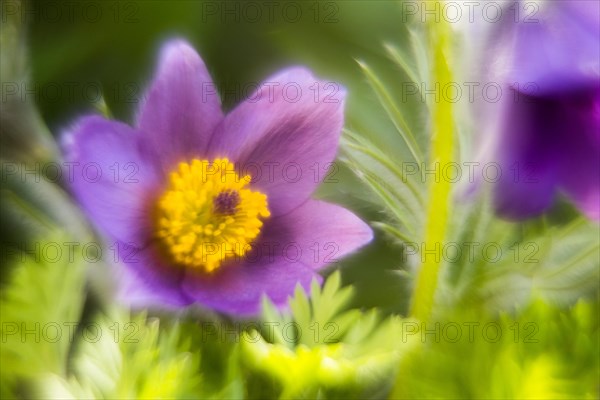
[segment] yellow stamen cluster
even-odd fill
[[[259,234],[263,224],[261,220],[270,216],[266,195],[258,191],[253,191],[247,188],[251,178],[249,175],[240,177],[235,170],[234,165],[226,158],[211,161],[194,159],[189,163],[181,162],[177,170],[171,173],[169,186],[157,203],[157,234],[176,263],[189,267],[202,269],[208,272],[215,270],[226,260],[242,256],[251,249],[251,243]]]

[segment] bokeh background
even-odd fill
[[[407,82],[428,82],[440,69],[432,54],[439,50],[426,26],[407,13],[406,3],[425,9],[435,2],[372,0],[324,1],[224,1],[140,0],[108,1],[2,1],[1,67],[2,93],[0,157],[3,163],[0,237],[2,254],[2,322],[78,321],[81,332],[86,322],[137,324],[145,339],[138,343],[36,343],[21,341],[15,333],[2,347],[2,393],[29,399],[35,386],[44,395],[68,393],[85,398],[87,384],[105,397],[158,397],[230,397],[379,398],[597,398],[600,387],[599,337],[600,239],[598,223],[585,218],[562,194],[544,216],[511,222],[495,216],[486,185],[451,186],[451,213],[419,203],[412,213],[408,185],[398,178],[401,163],[413,158],[400,134],[403,129],[429,155],[436,108],[445,106],[405,92]],[[56,230],[83,241],[98,239],[69,196],[65,182],[32,182],[9,177],[5,165],[60,161],[59,143],[62,132],[81,114],[101,113],[131,124],[153,73],[161,44],[175,36],[189,41],[202,57],[215,82],[226,111],[236,106],[256,85],[283,68],[295,65],[307,66],[318,77],[340,83],[348,89],[345,125],[334,182],[322,184],[315,196],[348,207],[374,227],[375,241],[324,272],[328,283],[315,304],[296,292],[291,312],[282,316],[266,308],[262,320],[302,320],[307,330],[314,318],[307,309],[330,312],[343,326],[336,343],[281,343],[263,332],[264,347],[223,340],[204,342],[200,322],[215,321],[229,326],[236,318],[208,313],[170,313],[156,310],[132,314],[113,303],[104,264],[45,265],[17,259],[19,249],[31,253],[32,240],[56,240]],[[498,340],[437,341],[415,334],[406,342],[402,328],[416,326],[410,305],[420,257],[409,256],[405,238],[421,242],[427,221],[439,217],[447,224],[447,240],[457,243],[476,241],[498,244],[504,253],[497,263],[477,255],[473,261],[464,256],[442,262],[434,320],[449,323],[494,323],[503,333]],[[489,65],[474,56],[490,57],[483,31],[454,24],[444,50],[457,81],[479,80]],[[457,161],[475,161],[490,124],[472,103],[455,104],[453,118],[446,131],[456,135],[454,149],[443,155]],[[164,378],[166,367],[182,385],[151,386]],[[129,374],[109,374],[116,358],[129,367]],[[430,182],[412,182],[426,202]],[[536,250],[533,264],[524,257],[532,244]],[[323,359],[337,367],[321,372]]]

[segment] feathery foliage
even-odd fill
[[[263,303],[262,334],[255,330],[249,330],[242,336],[242,352],[244,363],[256,379],[267,382],[257,387],[256,397],[302,398],[370,398],[383,395],[390,384],[389,378],[407,344],[403,344],[398,340],[401,330],[401,320],[396,317],[385,318],[375,310],[363,312],[353,309],[348,310],[347,305],[352,295],[352,287],[340,288],[340,274],[336,272],[330,276],[322,289],[314,280],[309,298],[299,285],[293,298],[289,300],[290,314],[278,312],[266,298]]]

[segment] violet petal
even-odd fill
[[[300,261],[305,265],[315,270],[338,261],[343,257],[370,242],[374,236],[370,227],[350,211],[340,206],[317,200],[309,200],[291,212],[267,222],[260,241],[263,246],[267,243],[274,248],[279,248],[281,252],[287,259]]]
[[[143,134],[120,122],[110,121],[98,116],[88,116],[80,119],[63,137],[63,143],[65,150],[65,164],[68,168],[64,175],[75,196],[88,216],[102,232],[112,238],[127,242],[134,241],[140,243],[146,239],[149,226],[148,201],[152,196],[159,182],[158,174],[153,163],[155,156],[140,145]]]
[[[136,248],[124,243],[118,243],[111,248],[116,262],[121,270],[121,284],[119,290],[119,295],[125,302],[134,307],[146,307],[150,305],[163,308],[186,306],[194,302],[181,289],[181,282],[184,276],[183,268],[173,264],[160,253],[155,245],[150,245],[142,249]]]
[[[208,143],[215,127],[223,118],[219,96],[202,59],[190,45],[181,40],[174,40],[167,43],[162,50],[156,75],[138,115],[138,127],[147,134],[148,146],[158,150],[159,161],[166,172],[170,172],[178,162],[187,161],[193,158],[204,158]]]
[[[208,151],[214,157],[226,156],[238,164],[241,171],[252,175],[254,187],[268,195],[270,212],[276,216],[290,211],[305,201],[323,179],[335,157],[343,122],[345,90],[337,83],[320,81],[313,77],[306,69],[292,68],[266,80],[259,89],[230,113],[216,129]]]
[[[272,258],[265,254],[261,254],[254,260],[250,260],[244,263],[223,266],[212,274],[196,273],[192,271],[188,271],[182,286],[185,293],[203,306],[225,313],[248,316],[259,313],[262,295],[266,295],[277,307],[284,307],[288,297],[292,295],[297,284],[308,290],[312,279],[322,280],[320,276],[311,269],[301,263],[288,260],[281,256],[276,256]]]

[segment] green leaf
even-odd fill
[[[400,49],[392,44],[385,44],[384,46],[386,51],[388,55],[397,65],[409,78],[413,83],[418,83],[423,81],[419,76],[419,69],[409,65],[409,61],[407,61],[411,58],[403,54],[402,54]],[[413,38],[417,36],[414,32],[411,36]],[[413,44],[413,48],[418,48],[418,45],[414,46]],[[420,85],[417,85],[417,86],[420,91]]]
[[[369,128],[363,128],[360,119],[353,129],[345,129],[341,144],[342,152],[342,159],[350,168],[371,190],[375,196],[364,200],[372,203],[385,213],[385,221],[376,221],[375,225],[402,242],[421,242],[425,217],[424,210],[426,188],[421,177],[421,171],[425,157],[422,147],[426,134],[417,136],[406,121],[415,121],[413,108],[399,102],[394,96],[392,91],[397,81],[390,82],[378,74],[365,62],[358,63],[369,85],[377,97],[379,103],[406,147],[411,158],[407,160],[398,160],[398,154],[391,150],[397,150],[396,146],[389,146],[385,144],[376,144],[377,138],[385,136],[383,132],[370,132]],[[406,75],[418,88],[428,72],[427,61],[421,59],[428,53],[422,40],[423,35],[417,28],[409,29],[412,49],[408,52],[390,44],[384,45],[386,51],[391,59]],[[416,68],[409,59],[417,61]],[[373,140],[366,139],[368,133]],[[428,107],[422,107],[427,114]],[[420,131],[427,132],[424,126]]]
[[[56,374],[42,377],[38,382],[36,394],[43,398],[60,398],[64,396],[74,398],[135,398],[144,399],[167,398],[190,398],[202,395],[201,388],[201,377],[198,373],[199,361],[199,353],[189,348],[189,342],[181,339],[181,331],[177,325],[160,330],[158,319],[148,319],[142,314],[132,318],[122,311],[115,310],[109,315],[101,316],[82,333],[73,362],[72,373],[66,378]]]
[[[51,239],[29,244],[31,246],[37,245],[40,250],[32,254],[21,253],[22,260],[12,271],[12,276],[2,292],[0,306],[2,345],[0,355],[2,365],[11,367],[2,369],[2,385],[15,385],[20,382],[29,380],[43,372],[53,373],[59,375],[65,374],[67,369],[67,358],[81,314],[85,298],[85,264],[71,245],[72,241],[66,235],[56,234]]]
[[[321,289],[315,281],[311,286],[311,295],[309,299],[301,286],[297,287],[294,297],[289,302],[292,313],[288,318],[272,310],[269,302],[264,302],[263,317],[272,318],[262,322],[279,326],[294,322],[301,334],[300,341],[291,343],[257,336],[258,332],[252,331],[242,334],[241,343],[242,360],[251,377],[252,382],[264,382],[249,385],[250,397],[313,398],[342,398],[353,396],[369,397],[390,384],[390,373],[395,370],[400,352],[401,343],[397,340],[401,331],[400,319],[393,317],[383,318],[377,310],[363,312],[347,308],[353,294],[352,287],[341,287],[341,275],[336,271],[327,280]]]
[[[501,315],[465,309],[447,313],[437,329],[437,333],[430,333],[422,346],[416,347],[402,359],[395,386],[390,398],[468,398],[487,399],[508,398],[531,399],[551,398],[555,399],[598,398],[598,376],[600,369],[598,357],[600,335],[598,320],[599,303],[598,298],[588,301],[580,301],[569,309],[553,306],[538,299],[515,315]],[[427,325],[425,329],[436,332],[433,325]],[[423,338],[419,332],[414,335]]]
[[[423,160],[423,154],[402,113],[398,108],[395,101],[385,86],[373,71],[364,63],[360,61],[357,61],[360,67],[366,76],[371,87],[377,95],[380,102],[406,145],[409,149],[415,162],[420,166]]]
[[[531,297],[538,297],[566,306],[573,305],[581,296],[588,296],[598,291],[600,247],[598,240],[600,229],[596,224],[580,219],[576,226],[548,228],[542,235],[526,236],[515,243],[508,241],[502,247],[503,258],[494,265],[482,266],[478,268],[478,272],[472,283],[471,287],[485,303],[490,308],[513,306],[517,304],[526,304]],[[507,287],[513,288],[510,292],[505,291]]]
[[[292,312],[294,316],[295,321],[301,326],[310,326],[312,314],[311,310],[311,306],[307,297],[301,285],[298,283],[295,289],[294,297],[288,300],[288,303]],[[299,338],[301,342],[305,341],[304,337],[308,337],[308,335],[300,335]]]

